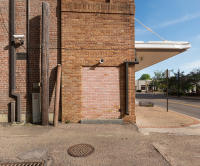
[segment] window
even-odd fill
[[[146,86],[145,85],[141,85],[141,90],[146,90]]]
[[[106,3],[110,3],[110,0],[105,0]]]

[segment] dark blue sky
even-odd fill
[[[200,68],[200,0],[135,0],[136,6],[136,17],[146,25],[151,28],[156,32],[167,40],[172,41],[188,41],[192,44],[192,48],[186,52],[178,55],[174,57],[152,66],[141,71],[136,73],[136,80],[144,73],[149,73],[153,76],[154,71],[163,71],[167,69],[172,69],[175,71],[177,71],[179,67],[181,71],[185,71],[187,73],[196,68]],[[136,28],[135,32],[137,41],[159,41],[160,39],[145,29],[139,24],[136,21]]]

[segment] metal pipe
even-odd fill
[[[29,106],[31,105],[30,101],[30,97],[31,97],[29,93],[31,92],[29,92],[30,76],[30,72],[29,70],[30,66],[29,62],[30,64],[29,55],[29,50],[30,44],[29,46],[30,40],[29,34],[30,30],[29,21],[30,5],[30,0],[26,0],[26,65],[27,63],[26,67],[27,71],[26,77],[27,75],[27,82],[26,86],[27,96],[27,102]],[[28,108],[31,109],[30,107]]]
[[[126,83],[125,88],[125,99],[126,97],[125,102],[126,103],[125,110],[126,108],[125,113],[127,115],[129,115],[129,72],[128,74],[129,65],[132,65],[139,64],[139,61],[137,59],[136,57],[134,62],[130,61],[125,62],[125,85]]]
[[[177,87],[178,91],[177,96],[180,97],[180,70],[178,68],[178,89]]]
[[[169,70],[167,68],[166,72],[166,76],[167,86],[166,90],[167,104],[167,113],[168,111],[168,104],[169,106],[168,102],[169,98],[168,100],[168,88],[169,84],[168,86],[169,82],[169,79],[168,81],[169,77]]]
[[[10,43],[10,61],[10,93],[11,97],[15,99],[16,101],[16,106],[17,104],[16,111],[16,115],[17,113],[16,120],[17,122],[21,122],[21,117],[20,112],[21,114],[20,105],[20,94],[18,94],[14,91],[16,91],[16,56],[14,40],[15,28],[15,0],[10,0],[10,8],[9,13],[10,19],[9,23],[10,37],[9,35],[10,41],[9,39]]]
[[[126,84],[126,89],[125,87],[126,95],[126,102],[125,100],[126,104],[126,109],[125,114],[128,115],[129,115],[129,75],[128,70],[129,66],[129,62],[125,62],[125,78],[126,82],[125,80]]]
[[[10,58],[11,62],[10,60],[11,70],[10,72],[11,76],[11,89],[15,89],[16,88],[15,75],[16,66],[15,55],[14,37],[13,36],[15,33],[15,11],[14,13],[15,7],[15,0],[10,0],[10,24],[9,29],[10,27],[10,56],[11,56]]]
[[[26,0],[26,48],[27,62],[29,61],[29,41],[30,43],[29,36],[30,28],[29,23],[29,19],[30,5],[30,0]]]

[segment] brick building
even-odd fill
[[[40,73],[41,69],[41,25],[42,1],[48,2],[50,6],[50,27],[49,80],[50,84],[49,99],[50,103],[49,110],[50,115],[54,110],[55,98],[56,68],[57,64],[62,64],[62,73],[61,118],[63,122],[67,121],[78,122],[82,120],[95,119],[123,119],[130,122],[135,122],[135,83],[135,64],[134,66],[135,56],[134,21],[134,15],[135,11],[134,0],[42,0],[29,0],[30,4],[30,9],[28,22],[30,27],[29,34],[26,34],[27,30],[27,0],[15,0],[16,34],[21,34],[25,35],[25,41],[24,46],[16,49],[16,93],[20,94],[21,104],[20,108],[22,120],[32,121],[32,93],[40,93],[39,83],[41,79]],[[10,95],[10,74],[9,33],[9,22],[10,0],[1,0],[0,7],[1,16],[0,19],[0,44],[1,48],[0,53],[0,67],[1,71],[0,78],[0,122],[6,122],[9,120],[10,108],[10,102],[15,101]],[[27,36],[29,36],[29,45],[26,41]]]

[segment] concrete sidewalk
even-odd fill
[[[200,120],[172,111],[166,112],[166,110],[162,108],[158,107],[141,107],[137,106],[136,109],[137,124],[140,132],[144,135],[148,135],[148,137],[151,141],[154,147],[163,157],[172,166],[199,166],[200,160]]]
[[[94,124],[90,125],[76,124],[61,124],[56,128],[31,125],[19,126],[5,126],[7,127],[0,126],[0,162],[9,162],[36,161],[46,161],[47,166],[116,166],[174,166],[199,166],[200,160],[199,152],[200,146],[200,137],[198,136],[179,135],[158,133],[153,133],[146,136],[139,133],[134,125],[124,125]],[[70,146],[80,143],[91,144],[95,149],[94,153],[87,157],[79,158],[75,158],[68,155],[67,150]]]
[[[37,161],[45,160],[48,166],[122,166],[169,166],[169,164],[154,147],[147,137],[139,133],[134,125],[115,125],[103,124],[99,125],[95,124],[90,125],[82,124],[61,124],[57,127],[59,128],[38,126],[14,126],[0,127],[0,163],[5,162]],[[67,150],[70,146],[82,143],[91,144],[95,149],[94,153],[87,157],[75,158],[68,155]]]
[[[200,120],[186,115],[169,110],[169,112],[165,111],[167,110],[157,106],[151,107],[141,107],[137,106],[136,109],[137,125],[139,129],[140,132],[147,134],[151,132],[171,133],[184,134],[184,133],[188,135],[200,135]]]
[[[153,143],[154,141],[153,145],[162,155],[170,164],[172,166],[199,166],[200,164],[200,136],[186,135],[169,134],[165,133],[166,134],[156,133],[152,133],[149,137],[152,141]]]

